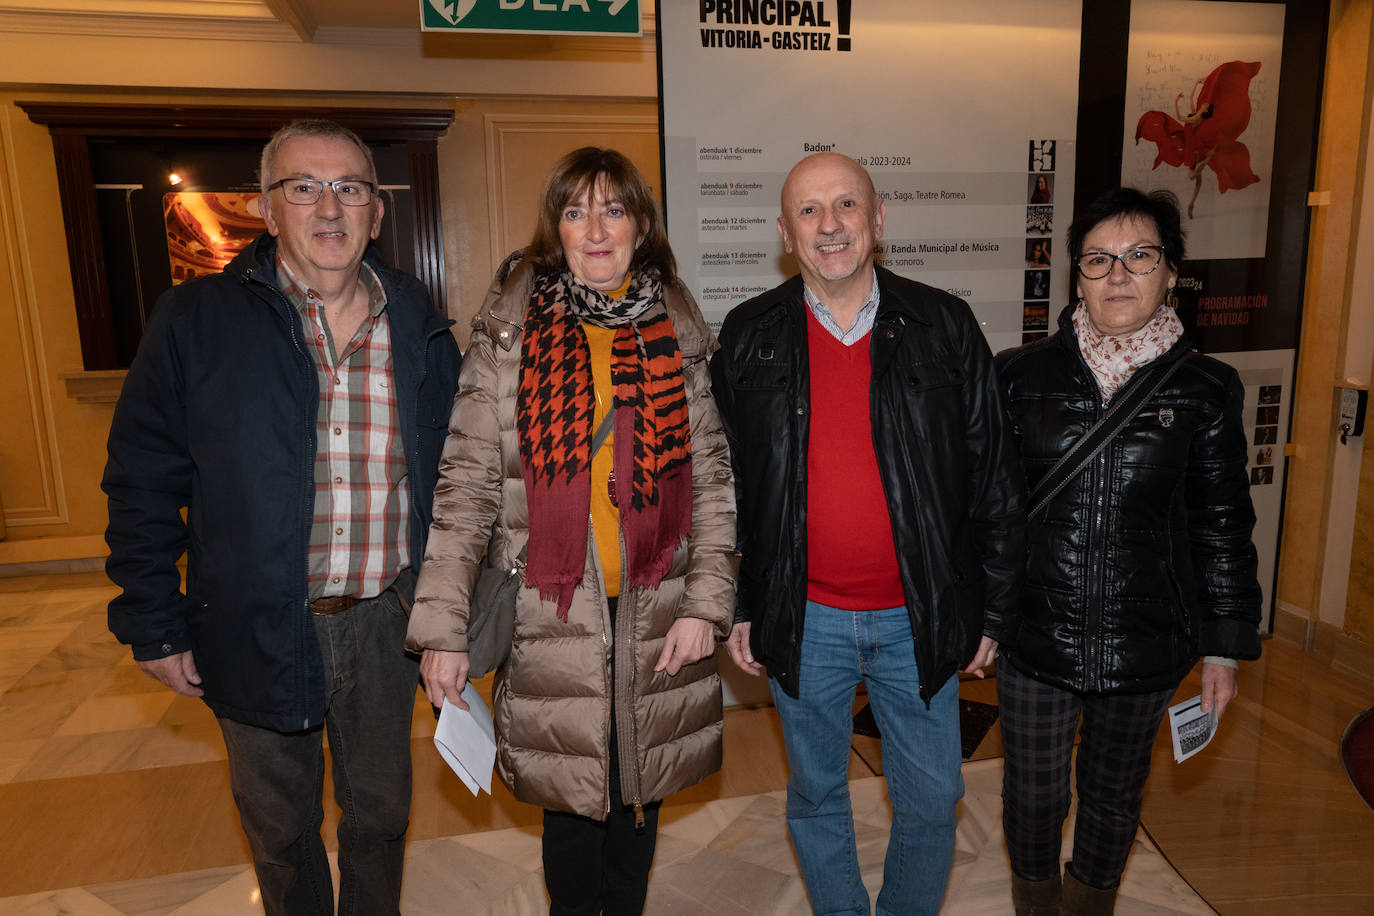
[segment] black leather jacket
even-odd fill
[[[927,701],[975,652],[983,634],[1006,639],[1013,626],[1024,565],[1024,488],[1005,421],[988,346],[966,302],[878,267],[880,302],[871,340],[872,374],[870,401],[875,451],[888,505],[903,588],[912,625],[923,698]],[[736,621],[751,621],[751,652],[788,694],[796,697],[807,584],[805,529],[809,394],[806,310],[800,276],[739,306],[726,318],[712,365],[713,387],[731,446],[735,471],[741,568]]]
[[[1248,446],[1242,426],[1243,387],[1233,367],[1194,352],[1103,451],[1029,525],[1027,578],[1018,637],[1000,651],[1022,672],[1044,682],[1081,693],[1144,693],[1174,687],[1202,654],[1251,659],[1259,656],[1260,594],[1247,470]],[[997,362],[1028,485],[1033,486],[1104,411],[1096,382],[1081,356],[1071,322],[1072,305],[1060,317],[1058,334],[998,355]],[[1186,339],[1135,375],[1122,390],[1151,379],[1154,367],[1182,358],[1191,351]]]

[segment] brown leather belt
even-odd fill
[[[361,599],[351,596],[337,596],[317,599],[310,603],[310,607],[313,614],[322,616],[335,614],[349,609],[359,603]]]

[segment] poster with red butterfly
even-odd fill
[[[1190,259],[1262,258],[1265,254],[1284,21],[1284,5],[1235,2],[1198,3],[1187,0],[1136,0],[1132,4],[1124,119],[1122,184],[1148,188],[1166,187],[1177,194],[1184,212]]]

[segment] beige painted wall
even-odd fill
[[[1339,518],[1353,502],[1349,464],[1359,458],[1336,444],[1336,390],[1347,362],[1346,340],[1372,319],[1367,310],[1351,310],[1365,182],[1371,177],[1367,136],[1374,87],[1369,76],[1374,5],[1370,0],[1334,0],[1331,15],[1314,190],[1329,192],[1329,204],[1313,208],[1309,240],[1309,256],[1291,438],[1295,451],[1289,470],[1277,593],[1280,611],[1306,622],[1313,633],[1320,622],[1340,629],[1346,616],[1345,575],[1352,548],[1350,520]],[[1374,214],[1363,214],[1369,224],[1365,235],[1374,231]]]
[[[506,255],[527,243],[534,228],[543,182],[552,165],[562,154],[584,145],[610,146],[621,150],[635,162],[657,193],[661,190],[656,103],[640,101],[610,102],[488,100],[462,103],[441,150],[441,179],[444,197],[445,261],[451,291],[450,312],[460,322],[459,341],[466,344],[468,322],[478,309],[497,266]]]
[[[13,17],[0,16],[0,84],[101,87],[116,94],[128,87],[165,87],[195,92],[324,92],[427,94],[435,96],[543,96],[599,98],[655,97],[657,76],[654,36],[569,39],[549,36],[425,35],[406,29],[358,30],[322,28],[314,41],[302,44],[288,27],[176,24],[174,34],[165,34],[135,18],[102,25],[100,16],[59,16],[28,31]]]
[[[66,400],[57,372],[82,366],[51,144],[46,128],[37,128],[12,104],[13,95],[0,96],[0,242],[0,323],[0,382],[8,396],[0,401],[0,491],[4,499],[8,536],[12,539],[62,533],[86,533],[97,530],[100,502],[91,470],[95,453],[102,451],[103,434],[110,412]]]
[[[1350,570],[1347,595],[1347,609],[1343,627],[1346,633],[1365,644],[1374,645],[1374,557],[1368,549],[1356,549],[1351,552]],[[1374,544],[1374,429],[1363,438],[1363,458],[1359,481],[1359,493],[1353,531],[1352,544],[1366,546]]]

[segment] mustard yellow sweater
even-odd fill
[[[613,452],[614,436],[612,432],[592,460],[590,508],[594,537],[604,576],[605,595],[618,598],[621,588],[622,566],[618,509],[609,499],[608,480],[613,468]],[[583,322],[582,326],[588,341],[596,401],[592,429],[597,429],[613,405],[613,389],[611,377],[611,354],[616,330]],[[628,275],[624,285],[607,293],[617,300],[628,291],[631,279]]]

